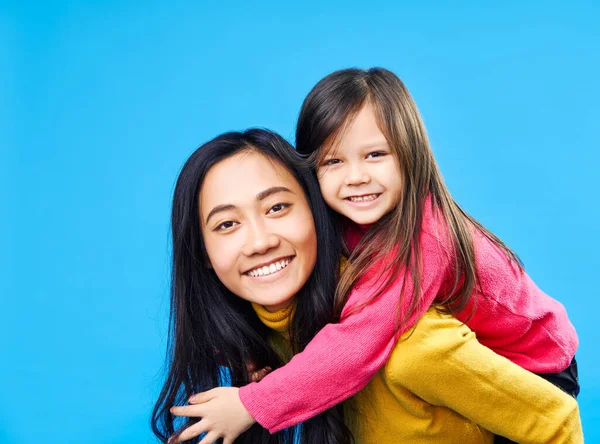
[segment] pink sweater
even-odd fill
[[[424,210],[421,236],[422,262],[421,301],[420,311],[411,317],[405,328],[395,331],[399,302],[401,311],[407,308],[406,298],[400,297],[404,273],[375,300],[356,312],[350,312],[350,308],[362,305],[378,287],[372,284],[381,273],[381,265],[374,266],[351,292],[339,323],[327,325],[315,336],[302,353],[296,354],[287,365],[270,373],[259,383],[252,383],[239,389],[240,399],[255,420],[272,433],[304,421],[349,398],[362,389],[387,361],[398,337],[415,323],[440,294],[452,284],[452,261],[450,244],[445,226],[428,199]],[[577,335],[562,305],[542,292],[527,274],[523,272],[500,250],[478,231],[473,238],[479,277],[479,287],[471,301],[477,300],[477,307],[471,319],[467,320],[472,310],[472,302],[457,317],[475,331],[480,342],[499,354],[528,370],[538,373],[553,373],[565,369],[570,363],[578,346]],[[352,249],[360,239],[360,232],[355,230],[348,233],[347,240]],[[407,272],[404,292],[409,295],[413,290],[412,277]]]

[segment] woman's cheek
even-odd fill
[[[231,254],[231,250],[225,242],[217,242],[213,241],[207,241],[206,246],[208,258],[212,267],[218,275],[228,274],[235,266],[236,262],[236,258]]]
[[[310,273],[314,267],[316,262],[317,250],[317,241],[316,230],[314,225],[314,221],[311,213],[308,213],[302,222],[299,226],[304,227],[302,231],[302,239],[301,243],[303,246],[304,253],[306,257],[306,263]]]

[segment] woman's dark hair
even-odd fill
[[[167,349],[168,376],[153,410],[151,424],[154,433],[162,442],[194,421],[183,423],[168,411],[171,406],[184,404],[190,395],[219,386],[227,385],[242,386],[250,382],[246,364],[252,363],[259,369],[268,366],[274,369],[284,364],[268,340],[270,331],[259,319],[249,302],[233,294],[220,282],[215,273],[207,264],[206,252],[200,226],[198,196],[206,174],[217,163],[243,151],[254,151],[284,165],[303,188],[314,218],[318,243],[316,265],[309,279],[297,295],[295,313],[290,326],[290,342],[294,353],[302,351],[317,332],[333,319],[333,299],[335,291],[341,240],[332,223],[330,211],[322,199],[315,175],[295,151],[281,136],[264,129],[252,129],[244,132],[231,132],[219,136],[200,147],[189,158],[181,170],[175,189],[172,207],[172,236],[173,246],[169,338]],[[307,421],[297,431],[301,443],[343,443],[352,441],[352,436],[343,421],[343,407],[338,405]],[[272,435],[257,423],[235,441],[243,443],[292,443],[295,430],[288,429]],[[199,442],[197,438],[188,442]]]

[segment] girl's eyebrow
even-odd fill
[[[384,145],[387,146],[388,144],[387,140],[383,139],[381,140],[377,140],[366,143],[360,146],[361,149],[367,149],[384,146]]]
[[[282,192],[288,192],[294,194],[296,194],[288,188],[281,186],[275,186],[262,191],[256,195],[255,200],[259,201],[263,200],[272,195]],[[237,208],[235,205],[229,204],[223,204],[215,207],[210,211],[206,219],[205,224],[208,224],[209,219],[216,214],[221,212],[233,210]]]
[[[359,150],[365,150],[384,146],[389,148],[389,145],[386,139],[381,139],[377,140],[373,140],[363,144],[358,147]],[[339,147],[336,149],[331,149],[322,156],[322,159],[328,159],[336,157],[339,151]]]

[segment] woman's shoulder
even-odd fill
[[[432,348],[439,348],[442,343],[448,343],[472,333],[469,327],[449,313],[444,312],[442,308],[437,306],[431,306],[409,331],[402,335],[398,344],[407,347]]]
[[[405,381],[409,378],[419,378],[428,372],[423,366],[438,365],[449,365],[448,357],[466,343],[475,339],[475,335],[469,327],[450,314],[446,313],[439,307],[431,306],[412,328],[403,334],[396,345],[386,365],[386,376],[390,381],[398,383]]]

